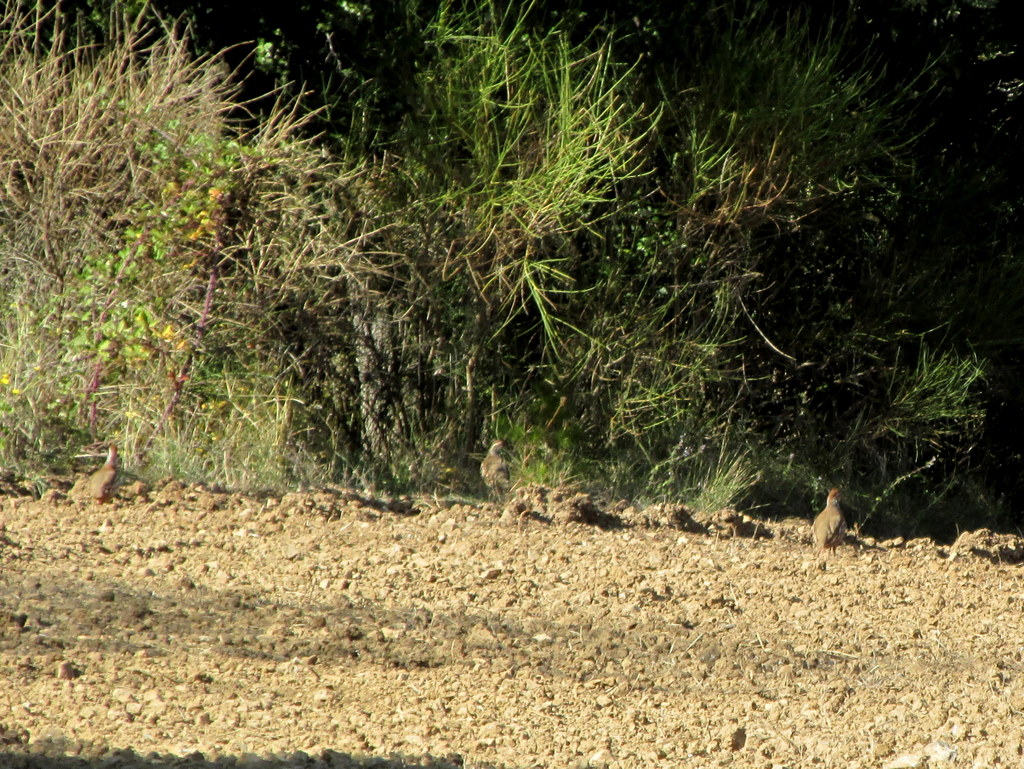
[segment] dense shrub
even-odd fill
[[[243,130],[237,119],[241,106],[218,58],[194,57],[179,29],[117,19],[111,26],[111,40],[100,46],[77,45],[58,13],[39,20],[9,4],[2,25],[12,30],[0,52],[0,235],[0,324],[4,342],[0,352],[0,447],[6,464],[39,467],[41,460],[60,467],[91,441],[117,439],[130,464],[150,463],[157,471],[221,478],[232,483],[280,482],[291,465],[293,391],[273,309],[307,282],[306,273],[329,261],[333,268],[342,244],[335,236],[347,217],[323,203],[330,190],[345,181],[299,133],[304,117],[285,101],[255,128]]]
[[[893,33],[914,41],[898,74],[877,60],[897,55],[864,26],[870,11],[855,3],[845,19],[802,6],[740,0],[711,8],[685,3],[659,16],[640,0],[627,7],[480,2],[296,8],[287,25],[256,24],[255,45],[197,56],[180,27],[151,20],[79,23],[104,40],[86,47],[56,11],[36,17],[7,4],[0,74],[11,87],[0,93],[0,325],[0,457],[23,468],[62,463],[89,442],[116,436],[139,467],[250,486],[326,480],[459,493],[479,489],[475,466],[488,439],[511,439],[519,479],[579,483],[624,495],[680,497],[703,508],[742,503],[775,512],[809,512],[830,485],[844,485],[860,519],[881,526],[946,529],[999,516],[1024,452],[1001,416],[1019,413],[1017,345],[1020,309],[1019,194],[1000,164],[976,151],[968,163],[935,128],[952,122],[932,109],[971,62],[998,61],[1005,44],[972,6],[969,30],[929,60],[914,7],[894,19]],[[266,95],[227,73],[225,60],[283,80],[303,75],[317,113],[280,94]],[[1003,71],[988,80],[986,121],[1002,137],[1019,82]],[[210,15],[164,3],[164,9],[185,10],[203,40],[228,43]],[[956,211],[971,211],[971,222],[955,227]],[[1001,156],[1018,157],[1003,135]]]

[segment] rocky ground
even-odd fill
[[[878,542],[854,537],[827,560],[811,552],[808,520],[757,522],[737,514],[693,515],[683,506],[634,507],[598,503],[585,495],[539,488],[520,489],[505,505],[429,500],[380,501],[337,490],[259,498],[170,483],[127,486],[105,507],[53,489],[37,499],[9,478],[0,503],[0,767],[278,766],[571,767],[1020,766],[1024,758],[1024,571],[1020,539],[981,531],[963,535],[951,548],[923,540]]]

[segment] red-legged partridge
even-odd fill
[[[116,444],[110,443],[106,463],[90,475],[88,486],[89,496],[100,503],[106,503],[111,499],[117,478],[118,462],[118,456]]]
[[[503,457],[501,452],[508,446],[504,440],[498,440],[492,444],[480,467],[481,476],[493,495],[498,496],[507,493],[510,487],[510,473],[508,465]]]
[[[834,487],[829,493],[825,509],[815,517],[812,527],[814,541],[816,549],[820,551],[834,549],[844,541],[847,530],[847,524],[839,504],[840,490]]]

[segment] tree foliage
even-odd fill
[[[1020,387],[1021,259],[1020,35],[1007,0],[946,0],[941,3],[857,1],[841,11],[810,2],[614,3],[401,2],[380,4],[304,2],[251,13],[239,3],[153,2],[134,28],[97,0],[30,9],[11,1],[4,24],[14,29],[0,59],[4,80],[20,84],[4,107],[10,129],[0,137],[3,290],[6,333],[48,370],[49,411],[0,385],[0,418],[21,425],[0,449],[13,458],[52,448],[65,433],[134,434],[141,453],[198,438],[203,412],[224,408],[272,439],[267,462],[305,456],[304,474],[422,488],[473,489],[476,459],[489,437],[511,438],[522,478],[587,483],[628,495],[681,495],[704,505],[745,502],[804,512],[807,498],[832,484],[847,486],[866,520],[903,526],[966,524],[1015,509],[1024,450],[1014,425],[1024,410]],[[59,114],[94,156],[38,153]],[[130,67],[120,97],[108,99],[106,67]],[[177,93],[188,114],[164,116],[160,93]],[[167,385],[139,362],[157,360],[173,374]],[[37,285],[45,274],[61,287],[45,300]],[[7,354],[0,376],[28,376]],[[122,124],[139,128],[122,148],[115,134]],[[216,462],[196,470],[215,477]]]

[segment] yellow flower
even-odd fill
[[[4,373],[5,374],[0,374],[0,385],[6,385],[10,383],[10,378],[8,374]]]

